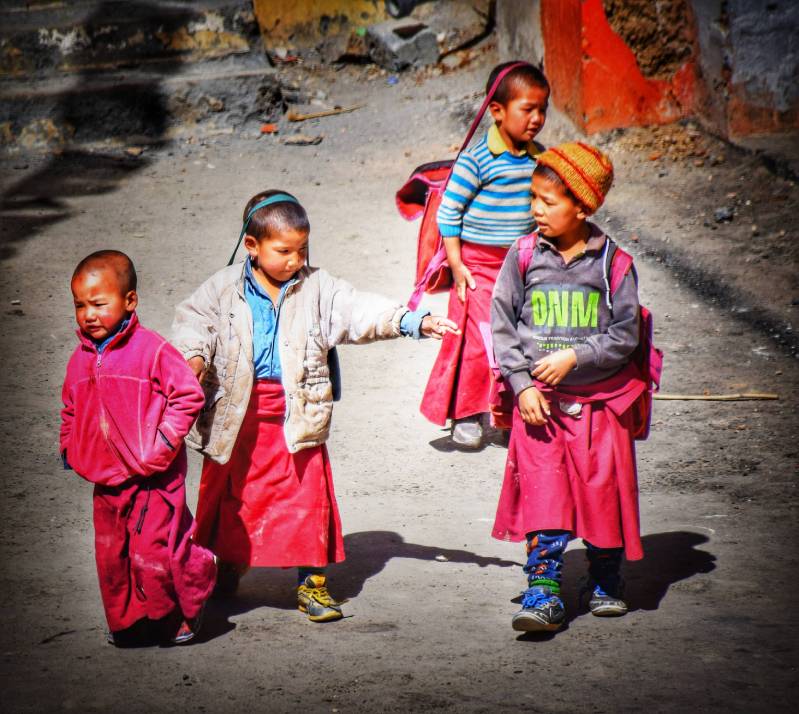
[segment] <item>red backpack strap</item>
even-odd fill
[[[512,64],[503,69],[497,76],[488,91],[485,98],[476,115],[451,167],[444,185],[448,183],[453,170],[455,162],[460,155],[466,148],[469,144],[479,126],[487,108],[493,99],[495,93],[503,79],[512,71],[520,67],[529,65],[528,62],[519,61]]]
[[[493,99],[495,93],[503,79],[512,71],[520,67],[529,65],[529,62],[520,61],[512,64],[503,69],[497,76],[489,89],[483,102],[475,117],[463,143],[458,153],[459,154],[467,147],[478,127],[486,110]]]
[[[518,239],[518,266],[523,282],[528,269],[532,261],[533,253],[535,247],[537,243],[537,233],[533,232]]]
[[[631,270],[633,266],[633,257],[617,245],[611,260],[609,288],[611,296],[617,291],[626,276]]]

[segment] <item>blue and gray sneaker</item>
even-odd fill
[[[607,585],[605,590],[601,585],[591,582],[585,590],[591,592],[588,602],[588,609],[594,616],[605,617],[616,617],[624,615],[628,612],[628,607],[626,603],[623,599],[623,583],[620,581],[616,587],[607,587]]]
[[[512,618],[512,628],[517,631],[527,632],[546,631],[556,631],[561,627],[565,619],[565,611],[563,603],[558,594],[554,592],[552,588],[547,586],[537,585],[528,588],[522,595],[521,608]]]

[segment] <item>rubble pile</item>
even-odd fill
[[[648,159],[653,161],[691,162],[699,168],[706,164],[715,165],[724,162],[724,154],[720,147],[711,147],[706,136],[695,124],[689,122],[653,127],[632,127],[616,133],[618,137],[616,144],[618,148],[646,153]]]

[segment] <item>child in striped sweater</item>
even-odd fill
[[[425,391],[420,411],[433,423],[444,425],[447,419],[452,419],[452,439],[463,448],[479,448],[482,444],[482,414],[488,411],[490,372],[480,325],[490,322],[489,310],[495,280],[509,246],[517,239],[533,230],[529,188],[536,155],[543,149],[533,140],[544,125],[549,97],[549,85],[543,74],[532,64],[516,62],[501,64],[494,68],[487,82],[487,93],[499,74],[510,64],[519,65],[507,73],[499,85],[489,106],[494,123],[481,140],[460,154],[456,162],[437,215],[439,229],[443,238],[453,279],[449,302],[448,317],[459,325],[460,334],[446,334]]]

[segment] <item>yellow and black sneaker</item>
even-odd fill
[[[348,600],[336,601],[330,595],[326,586],[326,576],[321,574],[311,574],[298,586],[297,593],[299,610],[307,614],[309,619],[313,622],[329,622],[341,619],[343,615],[341,605]]]

